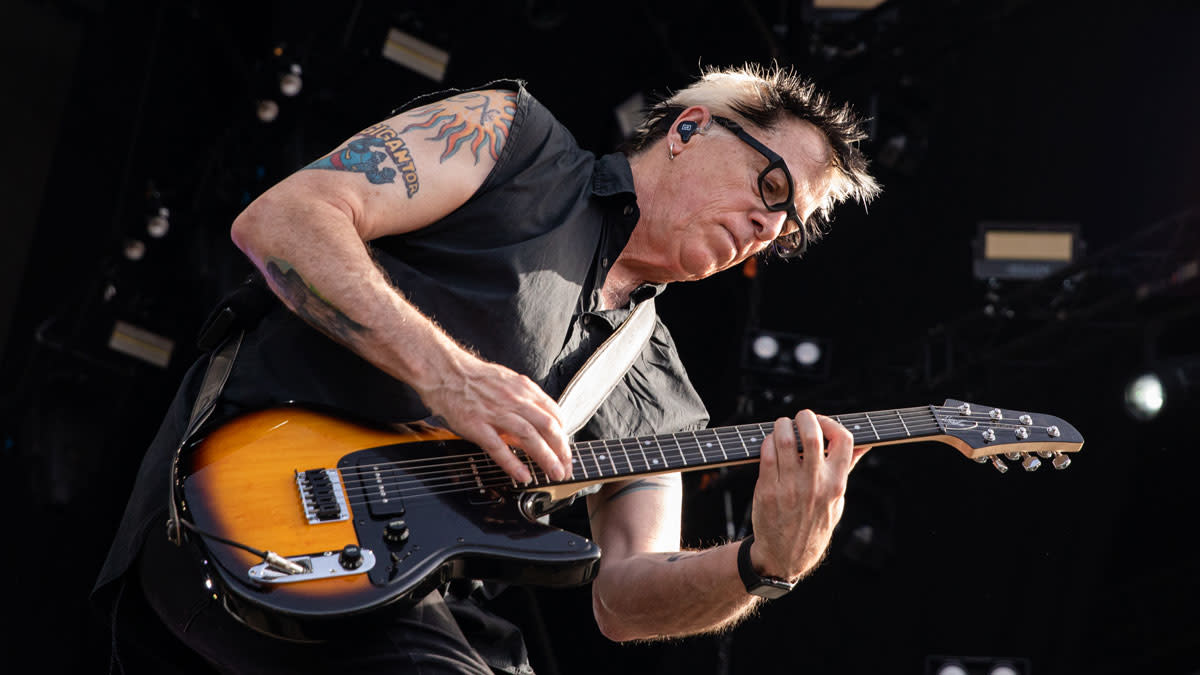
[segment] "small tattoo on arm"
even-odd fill
[[[351,342],[356,335],[366,332],[366,327],[350,318],[307,283],[295,268],[288,261],[275,257],[268,257],[266,261],[266,272],[277,289],[298,316],[335,339],[344,342]]]
[[[303,168],[343,171],[362,173],[372,184],[394,183],[398,171],[407,194],[410,199],[419,191],[420,185],[415,163],[407,146],[399,134],[386,123],[380,123],[363,130],[343,148],[311,163]],[[389,159],[396,167],[382,166]]]
[[[677,562],[681,560],[700,557],[708,553],[708,550],[692,550],[688,551],[680,551],[669,556],[666,560],[668,562]]]

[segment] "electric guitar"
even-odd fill
[[[478,579],[554,587],[584,584],[594,578],[602,552],[587,538],[538,522],[554,506],[599,483],[669,472],[709,469],[758,461],[761,442],[774,423],[751,424],[624,439],[576,442],[572,446],[572,478],[556,483],[530,463],[533,483],[518,486],[477,447],[444,430],[430,428],[378,428],[298,407],[278,407],[234,418],[190,443],[177,465],[175,496],[186,530],[227,610],[252,628],[287,639],[320,640],[390,607],[401,607],[453,579]],[[945,404],[833,416],[853,433],[856,445],[884,445],[924,441],[945,442],[969,458],[1007,470],[1006,458],[1032,471],[1046,458],[1061,469],[1084,442],[1078,431],[1059,418],[946,400]]]

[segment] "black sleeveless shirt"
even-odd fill
[[[631,311],[627,308],[598,311],[600,290],[609,267],[626,244],[639,215],[629,161],[621,153],[598,157],[579,147],[571,134],[516,80],[480,86],[517,91],[517,111],[497,165],[476,193],[464,205],[439,222],[411,233],[370,241],[374,257],[407,299],[458,341],[484,358],[529,376],[556,399],[583,362]],[[429,413],[414,391],[317,331],[276,302],[254,329],[246,334],[222,398],[224,415],[292,401],[351,411],[356,416],[386,423],[424,419]],[[698,429],[708,424],[708,413],[688,379],[667,328],[658,321],[651,339],[621,383],[575,440],[622,437]],[[164,522],[170,458],[182,435],[202,368],[203,358],[187,374],[164,423],[146,455],[125,514],[96,586],[98,590],[121,575],[135,558],[148,529]],[[645,286],[634,292],[635,302],[660,293],[664,286]],[[416,99],[400,111],[461,92],[449,91]]]

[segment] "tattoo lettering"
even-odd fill
[[[436,131],[435,135],[426,140],[445,141],[445,146],[439,160],[443,163],[464,147],[468,147],[477,164],[484,148],[493,159],[498,159],[503,144],[510,131],[516,108],[516,92],[499,95],[499,102],[494,101],[492,95],[475,92],[471,92],[448,98],[448,102],[467,103],[466,108],[473,113],[469,116],[448,110],[444,105],[427,108],[428,118],[421,122],[412,124],[402,129],[401,133],[417,129]]]
[[[353,337],[366,331],[366,327],[350,318],[329,301],[320,295],[318,291],[306,282],[295,268],[288,261],[275,257],[269,257],[266,262],[266,272],[280,293],[298,315],[310,324],[320,329],[331,337],[349,343]]]
[[[419,180],[415,164],[404,141],[395,130],[385,123],[379,123],[361,132],[343,148],[308,165],[304,169],[318,169],[357,172],[363,174],[373,184],[394,183],[398,169],[409,199],[419,191]],[[395,164],[396,168],[379,166],[388,158]]]

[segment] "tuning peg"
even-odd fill
[[[992,458],[992,465],[1002,474],[1006,473],[1009,467],[1004,462],[1001,457],[997,456]]]
[[[1024,415],[1019,416],[1018,420],[1022,425],[1031,426],[1033,423],[1031,416],[1027,414],[1022,414]]]
[[[1059,452],[1054,452],[1055,457],[1052,461],[1053,468],[1060,470],[1067,468],[1071,463],[1070,457]]]
[[[995,441],[996,437],[994,430],[989,428],[984,430],[981,434],[981,436],[985,442],[991,442]]]
[[[997,408],[993,408],[989,413],[990,417],[994,420],[1003,420],[1003,414],[1001,410]]]
[[[1060,437],[1061,433],[1057,426],[1049,426],[1046,430],[1049,436],[1055,438]]]
[[[1014,429],[1014,434],[1018,439],[1023,440],[1027,439],[1029,435],[1028,431],[1026,427],[1021,426]]]
[[[1022,459],[1022,454],[1019,452],[1009,452],[1004,455],[1007,459],[1015,461]]]
[[[1036,452],[1038,456],[1044,459],[1049,459],[1053,457],[1055,453],[1053,451],[1045,450],[1040,450]]]
[[[1036,471],[1041,466],[1041,462],[1037,457],[1032,454],[1027,454],[1022,462],[1022,466],[1026,472]]]

